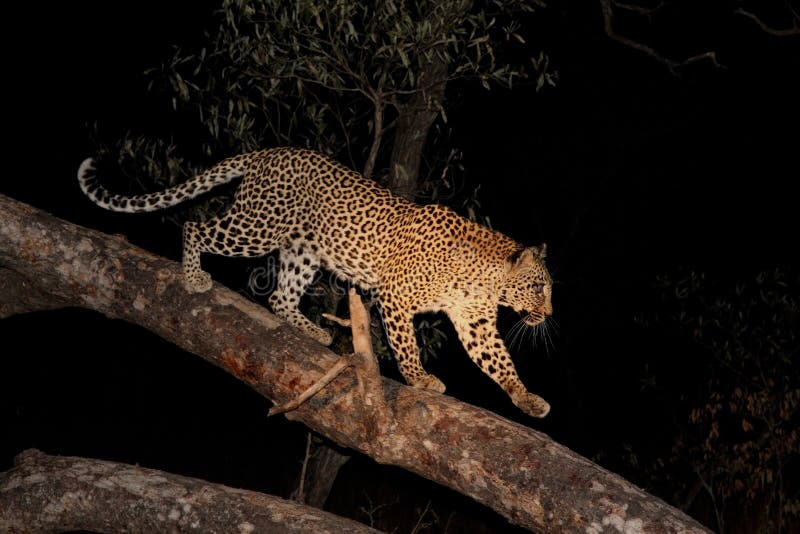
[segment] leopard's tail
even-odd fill
[[[112,211],[134,213],[155,211],[173,206],[196,197],[210,190],[215,187],[229,182],[243,175],[248,155],[244,154],[226,159],[204,172],[195,176],[186,182],[177,185],[162,191],[133,196],[126,196],[112,193],[100,184],[97,178],[94,160],[90,158],[83,161],[78,170],[78,180],[81,190],[96,204],[101,207]]]

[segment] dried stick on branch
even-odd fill
[[[374,409],[365,405],[355,372],[345,368],[340,377],[287,415],[340,445],[368,454],[378,462],[395,465],[458,491],[497,511],[511,522],[539,532],[584,532],[591,527],[600,532],[605,524],[651,532],[708,532],[699,523],[620,477],[588,461],[539,432],[444,395],[404,386],[386,378],[379,379],[392,420],[376,440],[371,421]],[[316,382],[338,359],[328,350],[267,312],[264,308],[219,285],[202,294],[188,293],[183,286],[180,265],[146,252],[118,238],[82,228],[0,195],[0,264],[60,304],[83,307],[135,323],[224,369],[276,403],[287,402]],[[0,293],[0,303],[16,297]]]
[[[351,288],[349,292],[349,299],[350,319],[344,319],[325,313],[324,317],[343,326],[351,328],[354,348],[354,353],[350,356],[343,356],[316,382],[297,397],[286,403],[272,408],[268,415],[273,415],[296,409],[328,384],[346,368],[351,365],[356,366],[356,372],[359,382],[359,391],[363,398],[365,406],[375,407],[375,412],[372,417],[375,423],[387,421],[385,405],[380,384],[380,372],[374,355],[369,332],[369,317],[366,309],[356,291]]]
[[[379,532],[360,523],[291,501],[251,491],[237,489],[196,479],[120,463],[83,458],[50,456],[35,450],[28,450],[18,455],[13,468],[0,474],[0,532],[36,533],[87,530],[99,532],[232,532],[339,533],[343,532],[372,533]]]
[[[356,290],[351,288],[349,292],[349,308],[354,350],[353,359],[359,386],[359,391],[363,400],[365,411],[365,421],[369,442],[386,436],[391,419],[384,397],[379,366],[372,347],[370,332],[369,314]]]
[[[339,358],[329,370],[317,381],[299,395],[290,401],[281,405],[273,406],[268,413],[268,417],[296,409],[322,389],[347,368],[351,365],[350,358],[344,356]]]

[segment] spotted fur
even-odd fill
[[[276,148],[231,157],[185,183],[160,192],[130,197],[111,194],[97,182],[93,160],[83,161],[78,172],[79,187],[98,205],[111,211],[144,212],[163,209],[195,197],[235,178],[243,177],[230,210],[223,216],[203,223],[189,222],[184,225],[183,273],[189,290],[208,291],[213,281],[200,267],[200,253],[250,257],[261,256],[278,249],[280,257],[278,286],[269,299],[271,307],[280,316],[323,344],[330,344],[330,334],[303,316],[298,308],[300,298],[320,267],[377,294],[388,337],[402,374],[410,385],[444,392],[444,384],[422,368],[412,320],[417,313],[443,311],[450,317],[460,340],[473,362],[505,390],[515,404],[530,415],[543,418],[550,410],[547,401],[525,390],[496,326],[497,306],[505,305],[523,314],[523,321],[532,327],[540,324],[552,313],[551,296],[552,281],[544,264],[545,246],[525,248],[502,234],[462,218],[449,209],[436,205],[420,206],[406,200],[317,152],[294,148]]]

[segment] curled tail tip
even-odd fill
[[[98,183],[96,171],[96,161],[92,158],[86,158],[80,165],[77,172],[78,184],[82,192],[93,202],[100,207],[114,211],[120,211],[115,209],[110,201],[108,192]]]
[[[90,177],[94,176],[96,169],[94,158],[89,157],[83,160],[79,167],[77,175],[79,180],[84,180]]]

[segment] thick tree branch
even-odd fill
[[[395,465],[454,489],[498,511],[511,522],[542,532],[600,531],[609,526],[653,532],[707,532],[699,523],[621,478],[584,459],[543,434],[447,396],[403,386],[384,378],[381,383],[392,420],[384,431],[374,434],[369,424],[371,409],[363,404],[354,370],[348,369],[316,395],[287,415],[341,445],[366,453],[379,462]],[[184,291],[179,265],[149,253],[115,237],[79,227],[0,195],[0,265],[29,277],[42,290],[62,301],[136,323],[231,373],[274,402],[286,402],[316,382],[338,357],[253,303],[217,284],[203,295]]]
[[[379,532],[360,523],[291,501],[251,491],[237,489],[192,478],[126,464],[83,458],[50,456],[35,450],[27,450],[16,457],[14,468],[0,474],[0,532],[36,533],[88,530],[98,532],[259,532],[282,533],[375,533]]]

